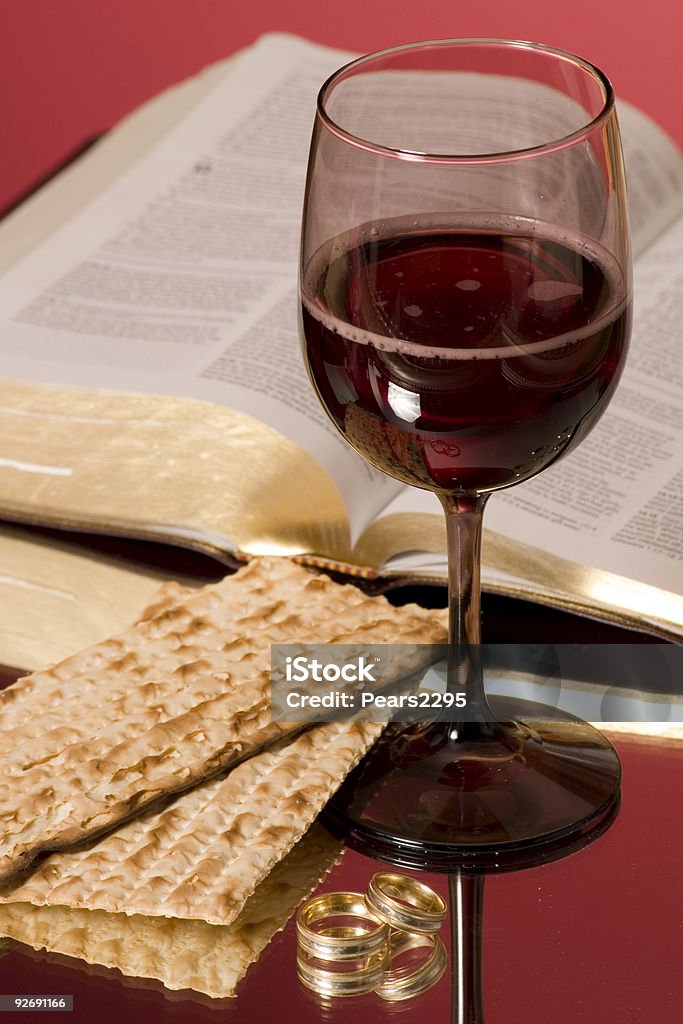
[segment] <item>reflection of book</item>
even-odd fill
[[[294,290],[300,207],[315,89],[347,55],[277,35],[152,102],[7,221],[2,230],[4,278],[0,279],[0,343],[4,380],[0,392],[0,507],[6,519],[167,540],[204,549],[225,561],[267,551],[336,563],[357,574],[444,579],[444,529],[435,498],[376,475],[349,450],[324,419],[299,361]],[[582,447],[542,477],[491,499],[484,553],[484,586],[669,634],[683,634],[683,598],[680,594],[683,481],[683,376],[674,345],[681,304],[674,268],[683,248],[683,159],[663,133],[643,115],[625,105],[621,114],[630,172],[639,305],[631,363],[608,414]],[[10,623],[14,592],[11,579],[4,586]],[[88,573],[83,573],[83,602],[88,603]]]

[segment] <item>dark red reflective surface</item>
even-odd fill
[[[683,948],[683,901],[680,874],[683,828],[679,797],[683,780],[683,747],[628,739],[617,742],[624,769],[623,803],[618,818],[609,831],[589,847],[551,864],[487,878],[483,919],[483,998],[486,1024],[526,1024],[543,1020],[558,1024],[679,1024],[683,999],[680,965]],[[74,1013],[51,1018],[74,1022],[181,1024],[256,1024],[270,1020],[285,1024],[327,1021],[337,1024],[366,1024],[398,1019],[406,1023],[450,1021],[450,985],[446,975],[431,992],[401,1004],[387,1004],[370,995],[325,1003],[299,985],[296,978],[293,922],[277,936],[239,986],[237,999],[216,1001],[188,993],[171,993],[155,982],[124,978],[118,972],[86,965],[64,957],[17,949],[0,959],[0,993],[74,994]],[[378,864],[349,850],[321,888],[363,890]],[[422,876],[446,897],[448,880],[445,875]],[[29,1023],[38,1020],[38,1013],[27,1012],[10,1020]]]

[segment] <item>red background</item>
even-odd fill
[[[683,113],[680,98],[683,81],[683,4],[678,0],[576,0],[562,4],[549,0],[476,0],[469,4],[443,0],[239,0],[0,0],[0,209],[4,209],[90,138],[107,129],[126,113],[167,86],[250,43],[267,30],[285,30],[341,48],[365,51],[412,40],[450,36],[489,35],[532,39],[573,50],[602,66],[612,79],[617,93],[655,116],[683,146]]]

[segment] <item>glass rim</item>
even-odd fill
[[[468,165],[501,163],[530,158],[566,148],[585,138],[609,118],[615,110],[615,96],[610,80],[602,70],[587,60],[569,51],[532,41],[492,37],[455,37],[414,42],[381,49],[353,59],[337,69],[325,80],[317,95],[316,115],[328,130],[342,141],[376,155],[416,162]],[[476,44],[534,51],[558,58],[583,70],[599,85],[603,93],[603,103],[599,112],[578,129],[552,140],[530,147],[479,154],[431,153],[383,145],[354,134],[338,124],[326,109],[327,99],[337,84],[358,68],[387,56],[421,49],[471,46]]]

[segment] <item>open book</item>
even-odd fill
[[[201,548],[229,563],[255,553],[284,553],[370,575],[445,579],[445,532],[436,497],[404,486],[368,468],[328,423],[306,377],[299,351],[296,314],[296,263],[305,168],[316,93],[325,77],[352,55],[274,34],[233,58],[147,104],[3,224],[0,290],[0,514],[7,520],[163,540]],[[579,449],[535,480],[495,495],[487,507],[483,581],[487,588],[543,601],[669,636],[683,636],[683,366],[678,335],[683,303],[679,266],[683,248],[683,156],[650,119],[626,104],[619,107],[627,160],[636,266],[636,318],[630,361],[610,410]],[[27,586],[16,563],[0,587],[0,598],[11,613],[15,586]],[[40,594],[40,558],[32,556],[31,601]],[[78,603],[87,605],[89,580],[85,571]]]

